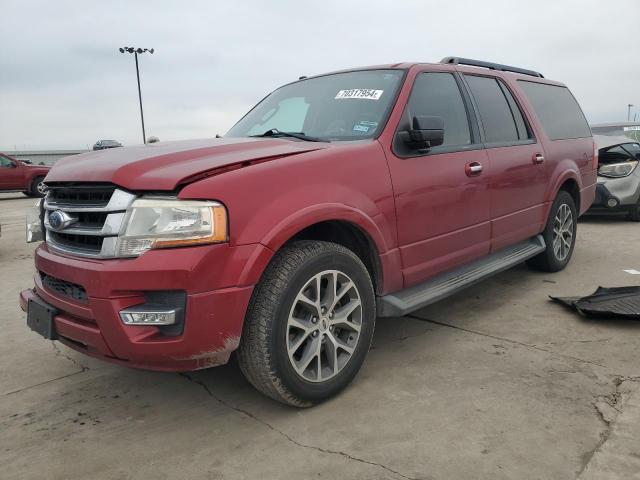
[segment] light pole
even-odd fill
[[[629,123],[630,119],[630,114],[631,108],[635,105],[631,104],[628,104],[628,115],[627,120]]]
[[[139,100],[141,119],[142,127],[143,143],[146,144],[146,136],[145,131],[143,110],[142,103],[140,81],[139,69],[138,62],[138,54],[142,54],[146,52],[153,54],[155,49],[140,48],[126,47],[119,48],[120,53],[133,53],[135,57],[135,61],[136,69],[138,90],[139,96]]]

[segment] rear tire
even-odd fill
[[[577,214],[574,200],[568,192],[561,190],[554,201],[551,208],[545,229],[542,234],[547,248],[541,253],[527,261],[527,265],[533,269],[548,272],[556,272],[564,269],[570,260],[574,249],[577,229]]]
[[[25,192],[28,196],[33,197],[44,197],[46,193],[43,182],[44,178],[43,176],[39,176],[34,178],[31,184],[29,191]]]
[[[320,241],[299,241],[285,247],[276,254],[253,293],[245,319],[241,341],[237,354],[240,368],[249,382],[262,393],[280,402],[297,407],[308,407],[334,396],[350,383],[361,367],[369,349],[373,335],[376,315],[375,296],[371,280],[364,264],[354,253],[341,245]]]

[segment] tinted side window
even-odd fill
[[[0,167],[9,167],[13,165],[13,162],[7,158],[3,156],[0,155]]]
[[[499,81],[499,84],[504,95],[507,100],[517,128],[518,132],[518,136],[520,140],[530,139],[532,136],[528,127],[524,119],[524,117],[520,108],[513,97],[511,93],[508,89],[503,83]]]
[[[514,113],[506,96],[502,86],[493,78],[470,75],[464,75],[478,107],[487,143],[511,143],[527,137],[520,134],[516,121],[516,117],[521,124],[520,130],[525,126],[522,116],[513,101],[513,106],[517,109]],[[509,93],[510,101],[514,100]]]
[[[576,100],[566,87],[551,85],[519,80],[519,84],[532,105],[548,137],[552,140],[591,137],[591,132],[587,122]]]
[[[623,145],[624,149],[627,151],[637,159],[640,159],[640,144],[636,143],[628,143]]]
[[[439,116],[443,118],[444,124],[444,141],[443,146],[458,146],[471,144],[471,138],[468,118],[465,106],[457,82],[451,73],[430,72],[421,74],[416,78],[407,108],[410,119],[417,115],[428,116]]]

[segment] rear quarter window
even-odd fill
[[[519,85],[530,102],[548,137],[552,140],[556,140],[591,137],[591,131],[584,115],[577,102],[569,90],[565,87],[521,80],[517,80]]]

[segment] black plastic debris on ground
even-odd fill
[[[600,287],[591,295],[584,297],[557,297],[549,296],[552,300],[567,306],[587,316],[617,318],[636,319],[640,319],[640,287],[621,287],[609,288]]]

